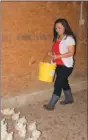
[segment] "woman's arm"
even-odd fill
[[[55,59],[61,58],[65,58],[73,56],[75,51],[75,46],[68,46],[68,52],[64,54],[58,55],[53,55],[52,57]]]

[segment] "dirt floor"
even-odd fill
[[[67,105],[63,106],[59,104],[59,100],[54,111],[48,111],[43,109],[43,104],[47,103],[48,101],[49,100],[42,102],[37,102],[36,104],[36,100],[34,105],[30,105],[30,104],[21,108],[19,108],[15,109],[17,113],[19,111],[21,112],[21,116],[26,116],[26,118],[29,124],[34,121],[36,120],[38,124],[38,128],[42,133],[41,140],[87,140],[87,91],[85,90],[80,92],[74,93],[74,103],[70,105]],[[18,137],[17,132],[14,136],[14,140],[23,140]],[[9,130],[11,130],[11,121],[12,120],[8,119],[8,122],[10,122],[10,125]],[[61,97],[62,100],[65,97]]]

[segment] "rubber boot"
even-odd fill
[[[53,110],[55,106],[55,105],[59,99],[59,96],[58,96],[54,94],[53,94],[48,104],[46,104],[42,107],[45,107],[43,108],[49,110]]]
[[[67,90],[64,90],[65,100],[60,102],[61,105],[70,104],[74,103],[73,102],[73,99],[71,91],[71,89]]]

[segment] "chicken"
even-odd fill
[[[37,126],[36,125],[36,121],[35,121],[28,126],[28,130],[31,131],[36,130]]]
[[[7,136],[7,132],[5,131],[2,132],[2,129],[1,132],[1,140],[6,140],[5,137]]]
[[[25,138],[26,134],[26,124],[23,124],[19,122],[15,124],[15,129],[17,130],[20,137]]]
[[[7,131],[7,122],[6,124],[5,119],[4,119],[2,120],[1,121],[1,140],[12,140],[13,136],[13,132],[9,133]]]
[[[20,113],[20,112],[16,113],[12,115],[12,120],[18,121]]]
[[[19,131],[23,126],[23,124],[21,123],[16,123],[15,125],[15,129]]]
[[[1,130],[3,131],[7,131],[7,123],[3,124],[1,124]]]
[[[42,133],[38,130],[33,130],[32,133],[32,137],[36,139],[39,139],[41,134]]]
[[[5,140],[4,139],[7,134],[7,129],[6,128],[1,126],[1,140]]]
[[[4,140],[13,140],[13,132],[9,133],[8,132]]]
[[[24,115],[23,117],[18,120],[18,123],[26,124],[27,122],[26,118],[25,117]]]
[[[14,108],[10,109],[11,108],[9,108],[1,110],[1,113],[4,115],[9,115],[7,116],[12,115],[14,114]]]
[[[5,140],[4,139],[7,134],[7,122],[6,124],[5,119],[4,119],[2,120],[1,121],[1,140]]]
[[[18,132],[19,136],[23,138],[25,138],[26,134],[26,124],[24,124],[20,130]]]
[[[25,117],[21,117],[23,118],[18,119],[17,123],[15,124],[15,128],[16,130],[20,130],[24,125],[25,123],[26,125],[27,119],[26,121]]]
[[[24,125],[18,132],[18,133],[21,138],[25,138],[26,134],[26,126]]]

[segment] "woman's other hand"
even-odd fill
[[[60,57],[60,55],[55,55],[55,54],[52,56],[54,60],[57,59],[61,58]]]
[[[52,52],[48,52],[48,55],[52,57],[53,57],[53,53]]]

